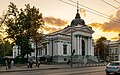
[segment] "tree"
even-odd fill
[[[10,55],[11,57],[12,53],[12,44],[8,41],[2,42],[1,40],[0,47],[0,57],[9,56]]]
[[[28,40],[33,39],[34,35],[35,37],[37,32],[38,33],[38,29],[41,28],[44,22],[43,21],[42,15],[37,8],[33,6],[31,9],[30,4],[26,4],[25,7],[25,9],[22,9],[22,7],[19,11],[15,4],[11,3],[10,4],[8,7],[8,10],[6,14],[7,16],[7,17],[4,22],[6,23],[4,24],[8,27],[6,31],[7,31],[8,35],[8,38],[14,39],[13,40],[16,45],[18,45],[18,48],[20,45],[21,51],[23,53],[21,53],[23,57],[27,54],[27,55],[33,51],[30,45],[30,41]],[[41,35],[43,34],[38,34],[40,35]]]
[[[95,48],[97,49],[95,49],[99,59],[106,61],[106,59],[109,53],[109,50],[107,42],[107,38],[103,37],[102,37],[98,39],[97,39],[96,43],[96,47]]]

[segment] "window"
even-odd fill
[[[67,45],[63,45],[63,54],[67,54]]]
[[[111,49],[109,49],[109,54],[113,54],[111,52]]]
[[[47,44],[45,47],[45,55],[47,55]]]
[[[119,49],[115,48],[115,54],[118,54],[118,50]]]
[[[64,57],[64,61],[67,61],[66,57],[65,59]]]

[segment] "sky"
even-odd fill
[[[79,12],[82,19],[84,19],[86,25],[91,26],[95,32],[93,34],[93,38],[96,39],[101,37],[102,36],[106,37],[109,40],[116,40],[117,37],[118,39],[118,35],[120,32],[120,8],[119,10],[120,4],[116,2],[114,1],[116,1],[120,2],[120,0],[71,0],[75,2],[79,1]],[[62,1],[58,0],[0,0],[0,16],[2,16],[2,13],[6,11],[7,11],[8,5],[12,2],[19,8],[17,9],[23,8],[23,9],[25,8],[25,4],[29,4],[32,6],[30,7],[35,6],[37,8],[39,8],[39,10],[43,15],[44,21],[45,19],[45,24],[44,29],[45,27],[45,33],[53,32],[63,28],[70,24],[71,22],[75,17],[77,11],[77,7],[73,7],[78,5],[74,3],[69,0],[62,0]],[[114,7],[113,7],[109,5],[102,1],[105,1],[109,3],[114,6]],[[67,2],[67,3],[61,2],[64,1]],[[119,9],[116,9],[117,7]],[[67,4],[68,2],[69,4]],[[114,8],[115,6],[116,8]],[[100,14],[101,13],[103,14]]]

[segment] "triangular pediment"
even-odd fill
[[[94,32],[91,27],[90,27],[86,25],[87,26],[78,26],[72,27],[72,32],[80,31],[81,32],[90,33],[90,34],[94,33]],[[66,29],[61,32],[62,33],[67,34],[71,33],[71,27],[70,27]]]
[[[77,31],[86,33],[90,34],[94,33],[94,32],[91,27],[90,27],[86,25],[82,26],[83,25],[79,26],[81,25],[72,27],[72,32],[79,32]],[[71,33],[71,26],[69,26],[65,28],[60,30],[53,33],[50,34],[66,34],[66,35]]]

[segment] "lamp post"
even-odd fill
[[[72,24],[71,26],[71,67],[73,67],[73,56],[72,45],[73,44],[72,40],[73,36],[72,29]]]

